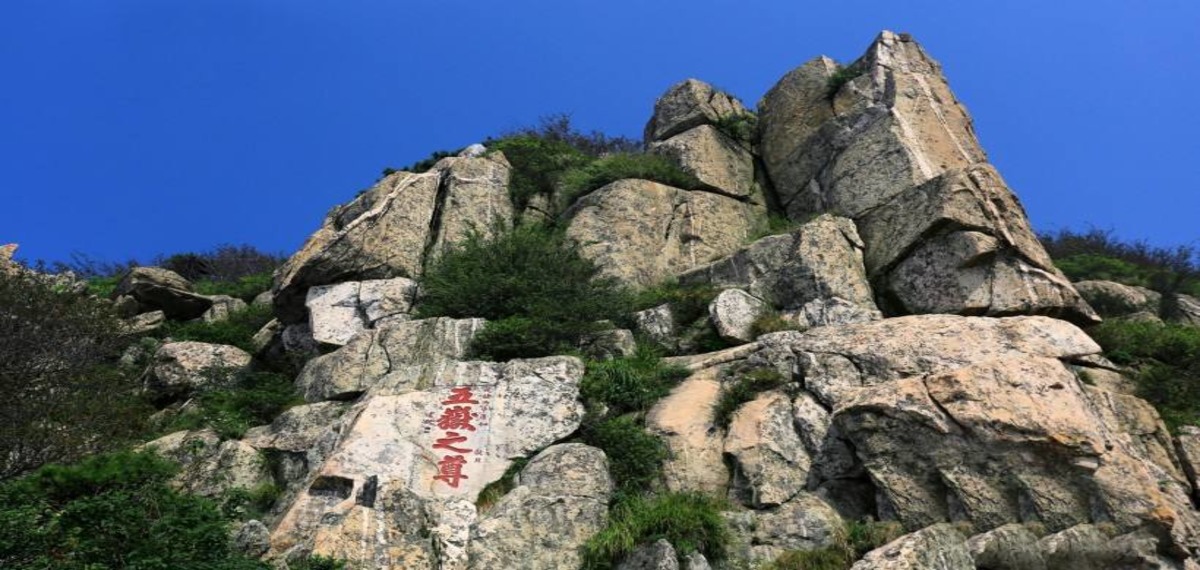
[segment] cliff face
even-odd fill
[[[607,275],[636,288],[668,281],[720,291],[704,317],[731,348],[672,358],[690,374],[644,415],[645,428],[666,445],[664,491],[701,493],[730,500],[724,518],[734,537],[726,564],[763,564],[788,551],[814,551],[840,544],[847,521],[895,521],[907,534],[857,561],[853,568],[1076,568],[1191,568],[1200,550],[1200,517],[1193,507],[1195,471],[1150,404],[1122,391],[1123,382],[1085,383],[1081,376],[1120,377],[1080,326],[1100,320],[1039,244],[1020,203],[988,160],[938,64],[912,38],[884,31],[861,58],[843,68],[821,56],[788,73],[762,98],[752,135],[742,137],[730,124],[754,124],[742,103],[697,80],[673,85],[658,101],[644,134],[648,152],[671,161],[697,180],[688,190],[640,179],[618,180],[565,205],[556,222]],[[421,276],[432,259],[463,241],[468,228],[497,233],[527,218],[508,197],[512,166],[503,155],[473,148],[422,173],[397,172],[337,209],[275,276],[276,321],[261,333],[265,349],[309,355],[319,343],[326,353],[309,359],[297,382],[308,403],[205,453],[182,453],[199,434],[176,433],[152,445],[186,460],[189,485],[274,478],[287,488],[283,499],[265,521],[245,525],[239,538],[248,549],[282,563],[310,553],[340,558],[363,567],[431,569],[580,568],[582,545],[606,526],[614,489],[605,452],[576,440],[588,412],[579,393],[586,366],[576,355],[494,362],[468,360],[470,343],[487,324],[481,319],[413,319],[411,312]],[[667,304],[636,314],[638,333],[670,350],[699,346]],[[688,544],[647,543],[624,562],[627,568],[701,568],[719,562],[684,552]],[[723,396],[747,376],[779,378],[718,418]],[[479,494],[509,472],[512,490],[482,508]],[[764,225],[781,216],[791,221],[786,233],[754,239]],[[629,330],[606,336],[614,354],[628,352]],[[763,334],[763,316],[772,314],[790,330]],[[271,457],[270,475],[254,457]]]

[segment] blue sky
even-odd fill
[[[290,254],[318,225],[325,212],[370,184],[384,166],[402,166],[441,148],[457,148],[552,113],[568,112],[581,127],[638,137],[658,94],[675,81],[695,76],[732,92],[752,106],[782,74],[820,53],[845,62],[858,56],[881,29],[911,32],[944,66],[952,87],[973,115],[983,146],[1023,201],[1037,229],[1095,225],[1159,244],[1189,243],[1200,237],[1200,113],[1195,102],[1200,81],[1200,3],[1192,1],[829,2],[763,1],[537,1],[479,2],[383,0],[5,0],[0,24],[0,243],[19,242],[22,259],[64,260],[73,250],[112,261],[242,242]]]

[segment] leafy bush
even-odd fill
[[[1190,245],[1167,247],[1152,246],[1144,241],[1124,241],[1116,237],[1111,230],[1092,228],[1086,231],[1060,230],[1054,233],[1040,233],[1038,238],[1061,271],[1074,281],[1093,279],[1110,280],[1132,285],[1144,286],[1164,293],[1177,293],[1200,294],[1200,250]]]
[[[182,430],[190,430],[208,427],[214,429],[222,438],[231,439],[239,438],[251,427],[267,424],[287,408],[302,402],[290,378],[281,374],[266,371],[242,372],[231,383],[225,382],[201,391],[193,397],[193,406],[172,420],[162,431],[166,433]]]
[[[612,153],[636,152],[641,147],[636,141],[623,137],[611,137],[596,131],[585,133],[577,130],[570,123],[569,115],[559,114],[543,118],[537,126],[518,129],[487,140],[483,143],[490,149],[503,152],[512,167],[509,191],[517,210],[522,210],[535,195],[553,196],[557,189],[559,178],[570,169],[582,167],[599,157]]]
[[[491,239],[472,232],[458,248],[442,256],[424,273],[421,283],[421,296],[417,310],[418,316],[483,317],[491,321],[477,337],[472,348],[475,355],[497,359],[542,356],[574,350],[583,336],[603,328],[597,321],[617,318],[626,312],[629,297],[616,280],[599,276],[599,268],[580,254],[579,248],[559,231],[535,226],[522,226],[509,230],[500,231]]]
[[[14,476],[49,462],[74,460],[84,455],[114,448],[138,434],[146,409],[136,395],[141,386],[135,374],[116,366],[117,359],[132,339],[121,334],[121,325],[110,305],[87,295],[60,292],[30,274],[10,275],[0,272],[0,389],[5,395],[0,409],[0,479]]]
[[[152,264],[173,271],[192,282],[202,281],[235,282],[244,277],[265,274],[269,274],[286,259],[282,255],[263,252],[253,246],[222,244],[210,251],[180,253],[167,256],[157,256]]]
[[[73,466],[48,465],[26,477],[0,486],[0,566],[12,570],[89,570],[105,568],[196,570],[266,570],[266,565],[233,552],[228,538],[229,524],[213,502],[177,492],[167,483],[177,467],[153,454],[126,452],[95,456]]]
[[[747,372],[739,374],[731,381],[723,384],[719,399],[714,408],[714,423],[723,428],[728,428],[736,411],[743,405],[755,399],[760,393],[782,387],[788,380],[774,368],[757,368]]]
[[[714,127],[730,138],[748,147],[752,147],[756,142],[758,134],[758,116],[752,113],[746,112],[726,115],[721,117],[714,123]]]
[[[840,66],[830,77],[827,81],[826,90],[826,99],[833,100],[844,85],[855,78],[863,74],[863,70],[858,65]]]
[[[515,487],[515,478],[525,467],[530,461],[526,458],[517,458],[505,472],[500,479],[488,484],[480,493],[476,500],[476,505],[479,512],[485,512]]]
[[[774,561],[766,566],[763,570],[849,570],[854,562],[862,558],[865,554],[894,540],[904,534],[903,528],[896,522],[852,521],[835,537],[834,544],[820,549],[804,551],[796,550],[784,552]]]
[[[682,285],[675,281],[669,281],[658,285],[643,289],[634,294],[632,303],[634,311],[639,311],[655,307],[665,303],[671,306],[673,318],[677,326],[685,326],[707,315],[708,306],[720,292],[717,288],[705,285]]]
[[[766,334],[787,330],[796,330],[798,325],[785,319],[777,312],[773,311],[766,311],[755,319],[750,327],[754,338]]]
[[[645,494],[658,486],[662,476],[663,463],[667,457],[667,449],[659,438],[646,432],[640,420],[627,416],[605,418],[590,418],[585,421],[580,434],[583,442],[604,451],[609,461],[609,471],[616,489],[614,495],[619,503],[627,498]]]
[[[254,335],[272,319],[272,308],[268,306],[251,306],[230,314],[227,320],[210,323],[199,321],[180,322],[176,321],[168,321],[161,330],[162,334],[176,341],[192,341],[235,346],[252,353],[254,349],[252,341]]]
[[[657,401],[668,394],[672,387],[690,374],[684,367],[664,364],[659,353],[648,345],[640,343],[634,356],[589,363],[580,387],[581,395],[588,401],[603,402],[611,415],[645,411]]]
[[[584,547],[584,568],[589,570],[606,569],[613,567],[640,545],[662,539],[669,540],[680,556],[699,551],[711,562],[720,562],[726,558],[731,536],[720,512],[723,502],[698,494],[686,493],[671,493],[659,496],[634,498],[614,507],[607,527],[590,539]]]
[[[1200,425],[1200,328],[1155,322],[1110,320],[1088,330],[1114,362],[1134,366],[1136,371],[1133,375],[1138,395],[1155,406],[1170,429],[1176,432],[1181,425]]]
[[[255,297],[271,288],[273,280],[273,272],[267,271],[254,274],[242,276],[232,280],[220,281],[205,279],[193,283],[194,290],[198,293],[206,295],[225,295],[242,299],[248,303],[253,301]]]
[[[654,154],[619,153],[606,156],[580,167],[572,168],[561,175],[561,182],[566,204],[570,204],[579,198],[599,188],[616,181],[626,179],[643,179],[682,189],[691,190],[700,188],[700,182],[692,175],[680,169],[678,165],[669,158]]]

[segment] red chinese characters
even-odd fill
[[[474,410],[479,403],[475,398],[470,387],[457,387],[451,389],[450,397],[440,403],[444,406],[440,415],[435,423],[437,428],[443,431],[442,437],[437,438],[431,448],[437,450],[444,450],[451,453],[443,456],[437,464],[438,472],[432,479],[446,483],[450,488],[458,488],[460,481],[469,477],[462,472],[467,462],[465,455],[475,451],[466,445],[468,438],[465,432],[475,432],[477,428],[474,422],[480,417]]]

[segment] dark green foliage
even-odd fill
[[[575,350],[582,337],[601,328],[597,321],[618,318],[628,310],[628,296],[614,279],[599,276],[599,268],[580,254],[578,247],[559,231],[535,226],[521,226],[511,230],[498,230],[498,236],[490,239],[478,233],[471,233],[457,249],[442,256],[423,274],[417,314],[421,316],[482,317],[491,321],[474,341],[473,350],[476,355],[500,359],[541,356]]]
[[[826,96],[828,100],[833,100],[844,85],[858,76],[862,75],[863,71],[859,66],[855,65],[841,66],[830,77],[827,82],[826,89]]]
[[[513,463],[505,472],[501,478],[487,485],[480,493],[476,501],[476,506],[480,512],[485,512],[515,487],[515,478],[525,467],[529,461],[527,458],[517,458]]]
[[[141,387],[136,373],[117,367],[116,360],[132,339],[121,334],[121,326],[110,305],[88,295],[59,292],[39,278],[28,275],[7,275],[0,271],[0,390],[5,395],[0,405],[0,479],[11,477],[49,462],[74,460],[84,455],[118,447],[139,433],[146,409],[136,395]]]
[[[435,166],[437,162],[445,158],[456,156],[464,149],[452,150],[454,151],[444,150],[433,151],[429,156],[410,165],[397,169],[388,167],[383,169],[382,176],[385,177],[400,171],[415,173],[422,173],[426,172]]]
[[[690,373],[680,366],[669,365],[662,361],[660,354],[649,345],[639,343],[635,356],[589,363],[579,391],[586,401],[604,402],[610,415],[617,415],[648,410],[656,401],[667,395],[672,387]]]
[[[895,540],[905,534],[903,526],[894,521],[881,521],[865,520],[863,521],[851,521],[846,524],[845,531],[845,544],[853,560],[858,560],[867,553]]]
[[[227,320],[211,323],[199,321],[182,322],[170,321],[161,329],[162,334],[176,341],[192,341],[235,346],[247,351],[253,353],[252,337],[272,318],[272,308],[268,306],[250,306],[243,310],[232,313]]]
[[[665,283],[639,291],[634,295],[633,304],[633,310],[638,311],[655,307],[665,303],[670,303],[676,326],[685,326],[707,315],[707,307],[720,292],[717,288],[705,285],[687,286],[673,281]]]
[[[537,126],[519,129],[484,142],[488,149],[503,152],[512,167],[509,189],[511,198],[518,210],[524,209],[534,195],[552,196],[556,191],[560,177],[569,170],[585,166],[597,158],[611,153],[636,152],[640,147],[639,143],[624,137],[610,137],[599,132],[584,133],[571,126],[569,115],[559,114],[543,118]]]
[[[119,282],[121,278],[120,274],[105,276],[96,276],[87,279],[88,286],[87,293],[105,299],[109,298]]]
[[[236,487],[231,489],[225,493],[220,507],[222,514],[228,518],[242,520],[259,519],[268,514],[283,493],[283,488],[274,483],[263,483],[251,489]]]
[[[584,568],[590,570],[613,568],[639,545],[653,542],[661,538],[669,541],[681,557],[692,552],[700,552],[711,562],[718,563],[726,558],[731,536],[720,512],[723,505],[720,501],[702,495],[686,493],[671,493],[658,496],[633,498],[613,507],[607,527],[588,541],[584,548]]]
[[[735,141],[751,148],[756,142],[758,134],[758,116],[752,113],[735,113],[721,117],[714,125],[718,130]]]
[[[193,283],[195,292],[206,295],[225,295],[242,299],[248,303],[254,300],[256,296],[270,289],[273,281],[273,275],[271,270],[259,273],[242,276],[232,280],[220,281],[205,279]]]
[[[768,236],[790,233],[799,228],[805,223],[811,220],[815,216],[810,216],[802,220],[796,221],[790,219],[785,215],[773,212],[768,215],[766,219],[754,229],[747,241],[751,243]]]
[[[787,382],[786,378],[775,369],[767,368],[759,368],[737,374],[734,378],[723,384],[720,396],[714,410],[714,423],[724,428],[728,428],[734,413],[744,404],[753,400],[760,393],[781,387]]]
[[[0,567],[10,570],[81,570],[110,569],[150,570],[232,570],[267,569],[264,564],[235,554],[230,547],[228,522],[212,501],[179,493],[167,484],[176,467],[153,454],[125,452],[92,457],[74,466],[49,465],[24,478],[0,485]]]
[[[796,330],[796,325],[786,320],[778,313],[774,311],[768,311],[756,318],[751,327],[753,336],[756,338],[762,335],[787,330]]]
[[[345,561],[319,556],[311,556],[303,560],[289,563],[289,570],[346,570],[347,568]]]
[[[282,255],[263,252],[252,246],[243,244],[238,246],[223,243],[212,250],[203,252],[189,252],[157,257],[152,264],[175,272],[192,282],[204,281],[227,282],[236,282],[244,277],[265,274],[269,274],[286,259]]]
[[[1110,320],[1090,329],[1089,333],[1104,349],[1109,358],[1118,363],[1135,367],[1133,378],[1137,386],[1137,395],[1145,399],[1157,408],[1165,423],[1175,432],[1181,425],[1200,425],[1200,328],[1155,322]]]
[[[193,404],[187,411],[176,417],[161,431],[165,433],[187,429],[213,428],[224,439],[240,438],[250,427],[267,424],[287,408],[302,402],[290,378],[278,373],[263,371],[239,373],[228,381],[218,382],[194,395]]]
[[[848,560],[846,549],[834,546],[814,550],[793,550],[784,552],[771,563],[765,566],[762,570],[849,570],[854,560]]]
[[[663,463],[667,456],[666,447],[659,438],[647,432],[639,420],[628,416],[603,419],[589,418],[582,427],[580,434],[583,442],[604,451],[609,461],[609,471],[616,487],[614,495],[619,501],[625,498],[642,495],[658,486],[662,475]]]
[[[1060,230],[1055,233],[1043,233],[1038,235],[1040,241],[1055,261],[1055,265],[1074,281],[1094,279],[1107,280],[1147,287],[1163,293],[1175,293],[1200,294],[1200,252],[1193,246],[1156,247],[1142,241],[1122,241],[1109,230],[1092,228],[1087,231]]]
[[[700,188],[701,184],[694,176],[683,171],[671,159],[654,154],[617,153],[600,158],[584,166],[571,169],[561,175],[561,184],[565,197],[565,203],[570,204],[579,198],[603,186],[622,179],[642,179],[660,183],[677,188],[692,190]]]

